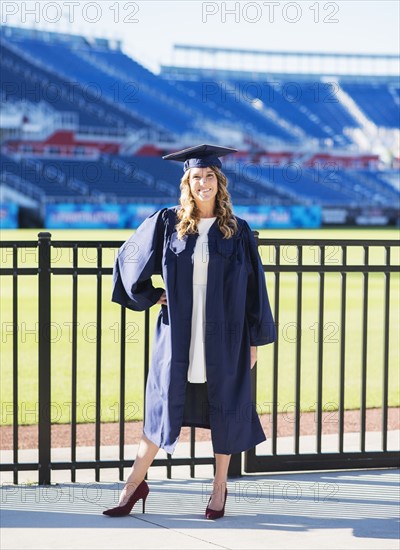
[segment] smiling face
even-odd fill
[[[218,182],[216,174],[211,168],[207,167],[208,168],[191,168],[189,179],[189,183],[191,191],[196,203],[203,204],[212,204],[215,200],[218,189]]]

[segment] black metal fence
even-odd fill
[[[270,448],[261,455],[254,449],[232,457],[229,474],[233,476],[249,472],[378,467],[397,466],[399,451],[388,446],[389,383],[396,384],[396,351],[398,344],[396,316],[399,280],[399,242],[394,240],[363,241],[359,240],[279,239],[259,239],[258,243],[268,282],[268,287],[279,339],[264,352],[257,368],[252,371],[254,401],[269,399],[268,438]],[[124,479],[124,468],[131,466],[133,457],[125,457],[126,391],[126,342],[127,312],[121,307],[118,329],[120,356],[119,381],[119,456],[113,460],[101,459],[101,405],[104,278],[112,275],[112,262],[104,259],[104,250],[116,252],[123,242],[111,241],[52,241],[50,233],[40,233],[38,241],[1,242],[2,264],[0,276],[11,278],[9,297],[11,321],[3,318],[2,324],[7,323],[12,340],[11,364],[1,368],[12,370],[12,402],[11,407],[13,446],[11,462],[1,464],[1,471],[13,471],[13,481],[17,484],[19,471],[38,470],[38,484],[50,484],[52,470],[69,470],[73,482],[79,469],[94,469],[97,482],[102,468],[118,468],[120,480]],[[51,287],[58,276],[66,276],[72,285],[71,323],[70,458],[66,461],[51,460],[51,383],[55,370],[52,360],[52,302],[56,299]],[[37,279],[38,417],[38,462],[19,461],[20,383],[19,339],[21,322],[20,293],[27,283],[26,275]],[[82,277],[91,275],[96,278],[95,307],[95,438],[94,461],[77,460],[77,434],[78,342],[78,283]],[[357,409],[359,442],[357,449],[346,450],[346,387],[357,351],[359,347],[359,374],[351,378],[360,382],[360,397]],[[305,407],[303,377],[306,386],[310,386],[310,362],[303,360],[304,352],[315,347],[315,402],[312,408],[315,417],[314,450],[302,450],[302,416]],[[214,464],[214,456],[196,457],[196,428],[190,428],[190,455],[184,458],[155,459],[153,466],[166,466],[166,476],[171,478],[173,466],[188,465],[193,478],[197,464]],[[380,448],[368,449],[366,420],[370,402],[381,413]],[[324,415],[327,411],[335,415],[337,443],[335,451],[324,449]],[[150,345],[150,314],[148,310],[144,315],[143,363],[145,384],[149,367]],[[282,404],[278,401],[283,381],[286,389],[293,382],[292,415],[282,418]],[[286,441],[292,445],[291,452],[280,450],[279,423],[283,421],[290,422],[293,429]],[[369,388],[368,356],[375,356],[380,346],[379,360],[373,362],[374,385],[378,368],[381,387]],[[94,265],[80,265],[81,250],[95,250]],[[69,263],[55,262],[51,254],[56,250],[69,252]],[[336,384],[337,400],[325,407],[324,395]],[[29,266],[18,257],[24,249],[36,252]],[[325,368],[335,356],[337,365],[335,377]],[[310,326],[305,318],[310,316],[310,303],[314,308],[314,323]],[[358,321],[351,316],[355,310],[359,315]]]

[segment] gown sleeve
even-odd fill
[[[118,252],[113,271],[113,280],[112,301],[134,311],[144,311],[154,305],[160,298],[164,290],[163,288],[154,288],[151,279],[152,275],[159,275],[163,272],[161,266],[162,260],[164,233],[164,214],[167,209],[161,209],[147,217],[141,224],[136,231],[122,246]]]
[[[248,271],[248,279],[246,297],[246,319],[249,327],[250,335],[250,346],[259,346],[271,343],[276,340],[276,330],[270,306],[262,263],[254,236],[247,222],[245,221],[243,231],[244,231],[246,251],[246,260]]]

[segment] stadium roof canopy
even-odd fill
[[[383,59],[381,60],[389,59],[398,60],[399,56],[395,54],[342,53],[330,52],[281,51],[271,51],[255,49],[227,48],[222,47],[202,46],[179,44],[174,44],[174,50],[181,50],[201,52],[216,54],[218,53],[239,54],[251,55],[274,56],[289,56],[312,57],[326,57],[349,58],[354,58]]]
[[[168,65],[162,65],[161,70],[164,75],[171,74],[176,74],[181,70],[187,75],[196,70],[202,72],[216,71],[236,76],[252,74],[254,77],[258,74],[264,77],[268,75],[285,75],[308,76],[312,75],[346,77],[348,76],[386,78],[398,77],[399,55],[388,53],[373,54],[368,53],[303,51],[286,51],[282,50],[272,51],[257,49],[250,49],[192,45],[188,44],[175,44],[172,56],[172,62]]]

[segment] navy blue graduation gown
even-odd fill
[[[238,231],[232,238],[224,239],[215,220],[208,233],[208,251],[209,257],[206,299],[205,347],[207,384],[209,408],[209,424],[214,452],[225,454],[237,453],[250,449],[266,439],[251,394],[250,346],[261,346],[275,341],[276,333],[269,303],[262,264],[254,237],[246,221],[237,217]],[[163,277],[168,305],[161,305],[156,323],[150,367],[147,382],[144,433],[150,440],[170,454],[174,451],[182,427],[189,360],[193,295],[193,252],[198,234],[184,236],[182,240],[178,240],[176,230],[178,206],[158,210],[147,218],[119,250],[114,269],[112,300],[131,310],[142,311],[156,304],[165,289],[153,287],[151,276],[157,274]]]

